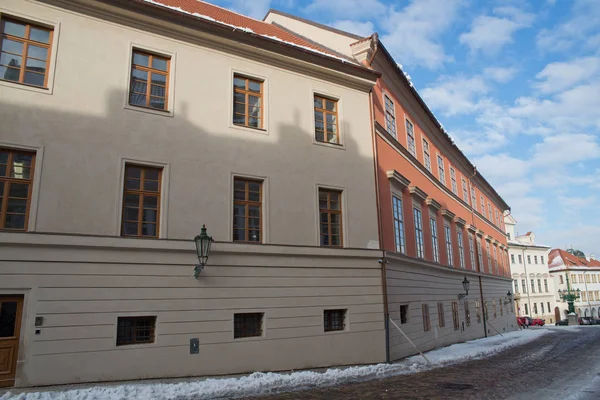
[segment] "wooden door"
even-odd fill
[[[23,296],[0,296],[0,387],[8,387],[14,385],[20,333],[23,302]]]
[[[561,321],[562,318],[561,317],[560,312],[558,307],[555,307],[554,311],[555,315],[555,321],[557,322]]]

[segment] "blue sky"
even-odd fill
[[[365,36],[376,31],[387,48],[410,75],[414,85],[461,148],[510,205],[520,234],[533,229],[540,243],[563,248],[569,245],[600,257],[600,0],[256,0],[211,0],[216,4],[261,19],[271,7]]]

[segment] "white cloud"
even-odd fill
[[[565,62],[556,62],[548,64],[541,72],[536,75],[536,78],[542,81],[535,84],[535,87],[543,93],[550,93],[559,92],[572,87],[577,84],[590,78],[600,73],[600,57],[584,57]]]
[[[513,79],[514,75],[517,73],[517,69],[513,67],[489,67],[484,69],[483,74],[486,77],[490,79],[500,83],[504,83],[508,82]]]
[[[505,45],[513,42],[513,34],[520,29],[530,26],[533,20],[533,15],[524,12],[512,7],[498,7],[493,10],[494,16],[489,16],[483,15],[476,18],[473,22],[470,31],[460,35],[459,40],[460,43],[468,46],[473,53],[481,52],[486,53],[494,53],[498,51]]]
[[[486,178],[493,180],[505,181],[507,179],[521,178],[527,175],[529,171],[529,164],[525,161],[514,157],[506,153],[501,153],[499,154],[487,154],[474,159],[473,162]]]
[[[253,18],[262,20],[262,19],[267,13],[271,6],[271,0],[255,0],[251,1],[243,0],[230,0],[223,6],[230,8],[235,11],[239,13]]]
[[[553,136],[543,138],[542,142],[535,144],[533,148],[534,153],[532,159],[532,163],[537,166],[549,167],[554,166],[564,166],[592,159],[600,159],[600,145],[596,136],[588,134],[560,134]]]
[[[442,77],[436,86],[428,87],[421,91],[421,94],[429,106],[436,110],[440,110],[444,115],[449,116],[460,114],[471,113],[477,109],[478,105],[476,99],[479,95],[487,93],[488,88],[483,79],[479,76],[469,77],[459,77]]]
[[[341,19],[359,20],[386,14],[387,7],[383,3],[378,0],[346,0],[342,1],[320,0],[315,0],[306,7],[304,11],[310,14],[331,15]],[[239,0],[242,1],[249,1],[247,0]]]
[[[375,32],[375,29],[373,23],[369,21],[363,22],[354,21],[350,20],[341,20],[332,23],[331,26],[338,29],[361,36],[365,37],[370,35]]]
[[[574,0],[571,12],[571,17],[566,19],[566,21],[554,27],[547,29],[542,29],[537,36],[537,44],[539,48],[548,51],[562,52],[575,46],[579,43],[586,43],[589,38],[590,33],[596,31],[600,25],[600,2],[596,0]]]

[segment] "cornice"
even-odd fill
[[[446,218],[450,220],[452,220],[455,218],[455,214],[447,209],[442,209],[441,211],[441,215]]]
[[[410,181],[397,171],[395,170],[391,170],[386,172],[389,180],[396,184],[398,186],[403,189],[408,188],[409,184],[410,186]]]
[[[420,199],[422,202],[426,200],[428,196],[423,190],[418,187],[414,185],[410,185],[408,189],[409,189],[409,193],[414,197]]]
[[[433,198],[432,197],[428,197],[425,201],[426,205],[438,211],[442,208],[442,205]]]
[[[463,227],[466,226],[466,221],[463,219],[459,217],[454,217],[453,221],[458,225],[463,226]]]

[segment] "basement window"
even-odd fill
[[[117,328],[117,346],[137,344],[155,343],[156,316],[139,316],[137,317],[118,317]]]
[[[336,310],[324,310],[324,332],[335,331],[340,331],[345,329],[346,323],[346,319],[347,309],[340,309]]]
[[[242,313],[238,314],[234,314],[234,338],[258,337],[262,336],[263,332],[263,323],[264,313]]]

